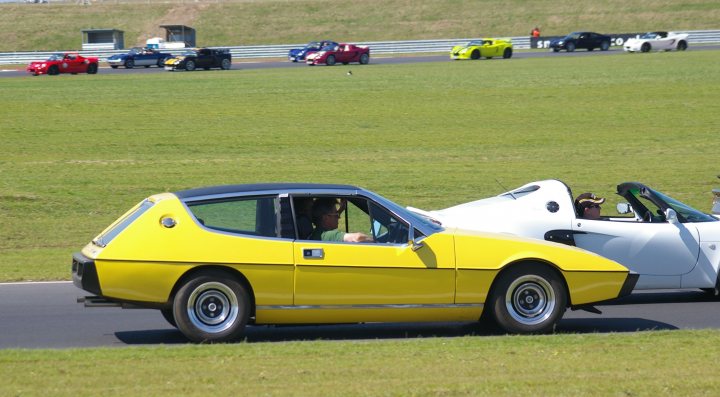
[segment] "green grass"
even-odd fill
[[[368,188],[403,204],[432,210],[499,193],[532,180],[555,178],[566,181],[575,192],[590,191],[612,198],[617,182],[640,180],[698,208],[709,212],[712,188],[717,187],[714,145],[718,128],[720,76],[716,67],[720,56],[718,51],[689,51],[684,53],[622,54],[597,56],[392,65],[245,70],[129,75],[103,70],[97,75],[0,79],[0,122],[3,150],[0,162],[0,281],[69,279],[69,257],[135,203],[154,193],[219,184],[284,181],[351,183]]]
[[[719,29],[720,3],[713,0],[549,0],[528,1],[524,0],[299,0],[182,1],[148,0],[132,2],[118,1],[95,1],[91,6],[78,6],[75,1],[39,5],[17,4],[0,4],[0,29],[3,33],[0,51],[41,51],[79,49],[82,43],[81,30],[91,28],[118,29],[124,31],[126,47],[144,44],[148,38],[165,35],[157,26],[164,24],[182,24],[196,28],[198,45],[207,46],[304,43],[311,40],[330,39],[341,41],[368,41],[463,38],[489,36],[526,36],[534,26],[541,26],[543,35],[563,35],[576,30],[591,30],[610,33],[623,33],[653,30],[684,30]]]
[[[0,350],[0,395],[7,396],[198,396],[239,394],[257,396],[514,396],[523,395],[560,396],[715,396],[720,386],[720,381],[716,375],[717,350],[710,347],[720,344],[720,331],[664,331],[626,334],[431,338],[422,339],[339,341],[311,341],[188,346],[134,347],[122,349],[25,350]]]

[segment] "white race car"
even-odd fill
[[[720,288],[718,270],[720,266],[720,220],[715,216],[704,213],[637,182],[623,183],[617,186],[617,194],[624,198],[617,206],[618,216],[603,216],[595,220],[581,218],[576,210],[572,193],[567,185],[557,180],[546,180],[531,183],[497,196],[463,204],[437,211],[424,211],[413,208],[408,208],[444,226],[483,231],[502,232],[572,245],[591,251],[618,262],[640,275],[635,289],[662,289],[699,288],[718,296]]]
[[[648,52],[653,50],[658,51],[667,51],[674,50],[683,51],[688,48],[688,44],[687,40],[688,34],[683,34],[671,32],[656,31],[646,33],[637,38],[628,39],[624,45],[624,50],[628,52]]]

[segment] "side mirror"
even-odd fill
[[[668,222],[674,224],[679,222],[678,219],[677,214],[675,210],[671,208],[669,208],[665,210],[665,217]]]
[[[633,212],[632,207],[629,203],[618,203],[616,207],[618,213],[621,214],[628,214]]]
[[[413,251],[415,252],[424,247],[424,244],[415,242],[414,240],[410,240],[408,243],[412,250]]]

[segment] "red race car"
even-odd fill
[[[30,63],[26,69],[27,72],[36,76],[41,74],[56,75],[62,73],[69,73],[73,74],[82,73],[95,74],[98,70],[98,57],[84,57],[77,53],[57,53],[51,55],[46,61],[34,61]]]
[[[307,56],[306,61],[308,65],[315,65],[324,64],[331,67],[337,63],[347,64],[351,62],[356,62],[363,65],[369,63],[370,53],[370,49],[366,46],[359,46],[351,44],[336,44],[334,43],[325,47],[318,51]]]

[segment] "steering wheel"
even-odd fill
[[[403,224],[399,222],[393,222],[387,225],[388,232],[387,233],[387,237],[386,241],[392,243],[401,243],[408,242],[403,240],[407,239],[407,231]]]
[[[648,210],[644,213],[643,217],[643,221],[645,222],[652,223],[653,219],[652,211]]]

